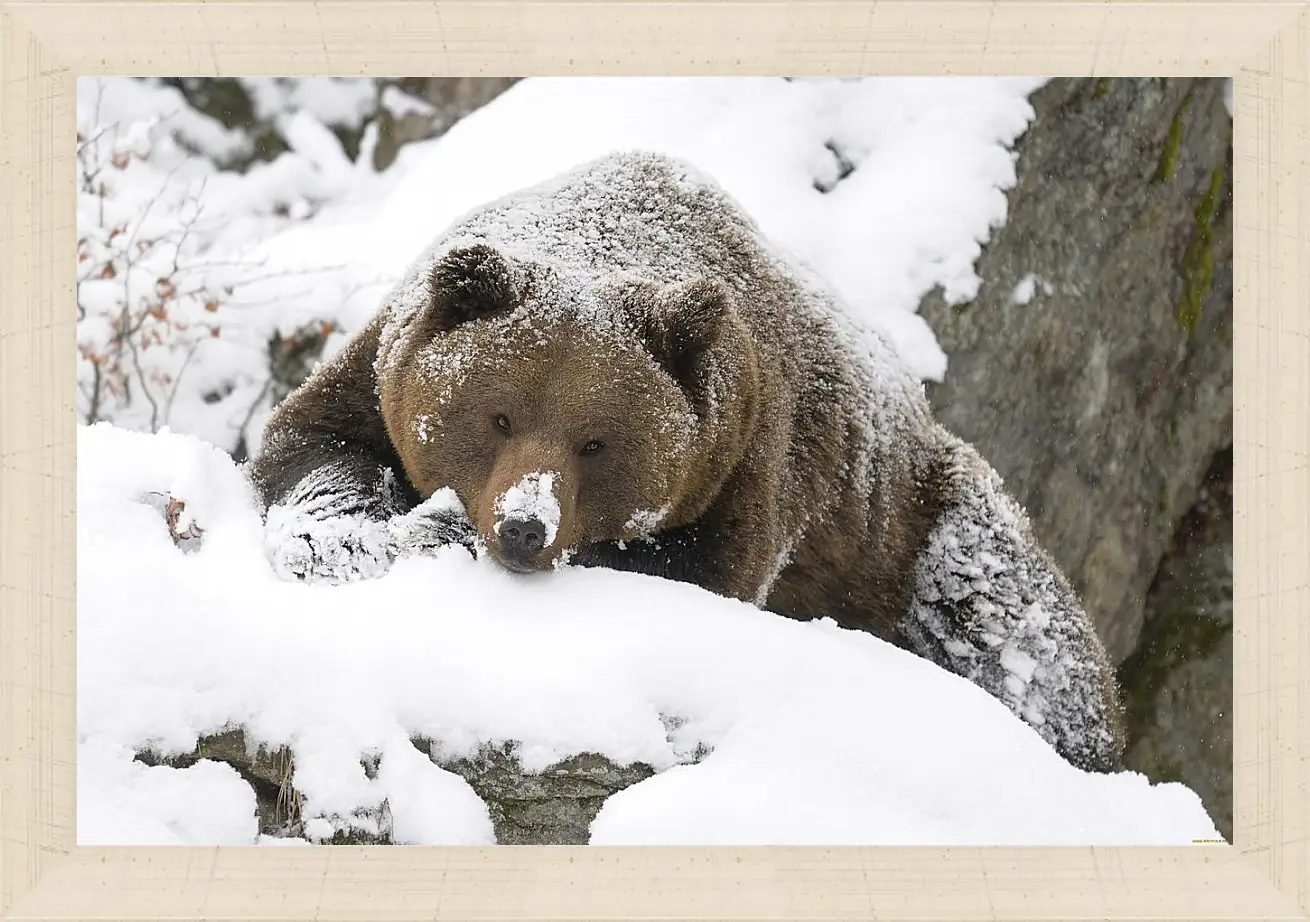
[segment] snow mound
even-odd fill
[[[186,770],[134,764],[131,754],[146,747],[162,754],[192,750],[199,736],[241,725],[251,741],[291,747],[308,837],[327,833],[332,818],[389,805],[396,841],[415,844],[488,844],[494,840],[487,809],[468,784],[418,751],[409,739],[429,738],[441,759],[472,755],[481,744],[516,740],[526,769],[539,770],[577,752],[593,751],[621,764],[642,760],[658,773],[610,798],[592,826],[592,844],[1180,844],[1218,836],[1195,793],[1177,784],[1153,785],[1138,774],[1092,775],[1073,769],[1001,703],[964,680],[880,641],[825,622],[799,623],[684,585],[626,573],[565,567],[548,574],[514,575],[457,547],[400,559],[381,579],[333,587],[279,581],[263,554],[261,520],[243,473],[223,452],[188,435],[135,433],[103,424],[78,430],[78,735],[79,841],[83,844],[261,844],[248,785],[224,766],[204,761]],[[149,493],[179,497],[202,535],[200,548],[188,554],[176,547]],[[375,773],[360,765],[365,755],[378,759]],[[698,747],[710,755],[688,765]]]

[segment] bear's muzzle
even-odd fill
[[[516,572],[528,572],[536,568],[531,565],[534,559],[540,555],[545,543],[546,529],[542,522],[534,518],[509,518],[499,523],[498,545],[500,553],[497,558],[506,568]]]

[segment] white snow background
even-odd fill
[[[260,518],[240,471],[224,451],[243,426],[256,438],[264,415],[196,400],[176,403],[169,431],[153,435],[102,424],[78,429],[78,836],[80,844],[281,844],[257,835],[254,792],[230,767],[205,761],[184,770],[133,762],[133,751],[189,752],[199,736],[239,724],[253,740],[292,747],[309,837],[331,834],[329,819],[388,802],[398,843],[483,845],[494,841],[486,808],[468,785],[411,746],[411,735],[439,740],[444,755],[472,754],[480,743],[519,740],[526,767],[541,768],[581,750],[654,765],[660,773],[610,798],[592,826],[592,844],[1181,844],[1218,835],[1195,794],[1178,784],[1152,785],[1140,774],[1090,775],[1070,767],[1004,706],[967,682],[874,638],[820,622],[798,623],[680,584],[618,572],[571,569],[518,577],[450,548],[429,559],[401,559],[383,579],[338,587],[279,582],[263,556]],[[295,125],[293,151],[245,176],[208,171],[183,155],[164,179],[137,166],[141,201],[184,183],[210,217],[194,270],[228,284],[241,265],[259,265],[218,345],[195,352],[189,373],[210,381],[233,375],[233,393],[251,396],[262,386],[254,345],[312,319],[338,323],[333,349],[363,323],[413,257],[465,210],[611,150],[641,146],[687,158],[716,177],[778,242],[822,272],[869,324],[884,332],[922,378],[941,378],[947,361],[915,307],[935,283],[956,301],[973,295],[980,244],[1005,218],[1004,190],[1015,181],[1012,145],[1033,115],[1026,97],[1041,80],[960,78],[848,80],[582,78],[525,80],[433,141],[408,146],[384,174],[370,168],[368,137],[355,164],[316,117],[316,97],[280,102]],[[94,99],[99,115],[148,138],[167,96],[121,79],[79,89],[79,123]],[[177,495],[205,533],[200,552],[185,555],[173,545],[158,511],[141,500],[149,492]],[[216,125],[182,119],[193,146],[212,150],[230,142]],[[829,141],[856,167],[841,182]],[[376,778],[364,774],[362,755],[381,756]],[[712,750],[699,764],[681,764],[699,744]]]

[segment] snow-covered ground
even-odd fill
[[[467,784],[421,755],[408,738],[433,737],[450,756],[499,740],[519,740],[526,763],[540,767],[580,750],[653,764],[661,773],[611,798],[592,827],[594,843],[1176,844],[1217,835],[1194,794],[1176,785],[1150,786],[1141,775],[1089,776],[1070,768],[1006,708],[966,682],[865,635],[790,621],[688,587],[627,574],[569,569],[538,577],[511,576],[451,548],[431,559],[403,559],[383,579],[335,588],[278,582],[262,554],[261,525],[240,474],[225,453],[182,434],[145,435],[100,425],[79,430],[79,839],[81,843],[255,843],[254,792],[231,768],[207,762],[182,770],[132,762],[136,748],[190,750],[198,736],[235,724],[273,745],[290,744],[307,817],[343,815],[388,801],[397,840],[424,844],[490,842],[488,813]],[[384,174],[371,170],[368,135],[354,163],[324,124],[333,85],[265,94],[294,150],[241,176],[218,172],[185,149],[234,151],[240,142],[191,112],[165,118],[181,97],[122,80],[79,86],[79,129],[86,139],[116,125],[102,172],[83,182],[78,221],[90,269],[78,381],[85,395],[123,303],[142,298],[143,322],[179,339],[135,356],[159,380],[156,400],[142,400],[148,373],[120,397],[119,425],[148,431],[166,426],[231,450],[241,432],[255,445],[266,413],[267,337],[328,320],[337,349],[434,235],[469,208],[611,150],[641,146],[682,156],[712,174],[754,214],[767,233],[827,277],[865,322],[883,332],[922,378],[940,378],[947,359],[916,310],[921,295],[939,283],[953,300],[972,296],[980,244],[1005,217],[1004,190],[1015,180],[1012,144],[1030,120],[1033,79],[697,80],[583,78],[525,80],[436,140],[408,146]],[[178,495],[204,531],[202,550],[188,555],[175,548],[147,492]],[[178,334],[159,317],[160,280],[177,279],[168,317],[189,323]],[[334,118],[362,106],[361,87],[347,84]],[[701,743],[714,751],[698,765],[678,764]],[[361,768],[361,753],[382,754],[376,778]]]
[[[1072,768],[1001,703],[959,677],[865,634],[842,630],[827,621],[799,623],[681,584],[613,571],[576,569],[520,577],[454,547],[427,559],[406,558],[379,580],[336,587],[281,582],[262,555],[261,522],[243,475],[226,454],[192,436],[138,434],[104,424],[78,430],[79,842],[253,844],[257,837],[254,792],[233,770],[213,762],[179,770],[132,763],[134,749],[189,752],[199,736],[239,724],[255,740],[292,747],[308,833],[331,833],[327,819],[389,803],[397,840],[415,844],[486,844],[494,841],[486,808],[467,783],[413,748],[411,736],[437,740],[442,756],[472,755],[479,743],[518,740],[526,769],[543,768],[576,752],[597,752],[617,762],[644,761],[661,771],[608,800],[592,827],[593,844],[1182,844],[1218,836],[1195,794],[1180,785],[1152,785],[1140,774],[1092,775]],[[149,492],[181,497],[203,536],[194,554],[175,547]],[[381,755],[376,778],[366,777],[360,755]],[[712,751],[698,764],[684,764],[699,745]]]

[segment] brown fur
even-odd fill
[[[872,382],[841,341],[825,297],[761,254],[757,231],[713,188],[682,182],[664,162],[636,160],[632,169],[658,180],[636,186],[634,212],[677,199],[696,223],[678,227],[685,240],[708,242],[691,253],[696,272],[658,255],[660,270],[631,271],[606,250],[580,283],[533,256],[509,255],[487,242],[473,218],[464,243],[444,246],[402,293],[415,300],[410,314],[385,309],[346,348],[276,409],[251,472],[269,504],[283,502],[295,486],[328,462],[346,472],[346,509],[381,519],[413,508],[445,486],[458,494],[481,544],[499,560],[496,501],[528,473],[551,471],[560,508],[558,535],[526,565],[543,570],[562,561],[634,571],[688,582],[801,619],[824,616],[929,656],[931,643],[907,617],[928,536],[973,482],[962,477],[944,432],[931,420],[920,388],[905,375]],[[1094,670],[1095,720],[1107,720],[1117,741],[1107,749],[1081,750],[1077,741],[1057,743],[1077,763],[1102,770],[1116,765],[1121,744],[1117,696],[1104,654],[1075,602],[1079,656]],[[562,240],[603,231],[612,214],[572,212],[566,201],[554,213]],[[652,533],[632,521],[635,512],[666,510]],[[976,631],[966,612],[955,630],[971,643]],[[605,322],[590,322],[581,306],[598,303]],[[1073,593],[1043,557],[1064,595]],[[597,454],[582,451],[593,440],[604,444]]]
[[[541,346],[535,329],[518,328],[451,404],[437,412],[440,383],[415,371],[422,349],[473,320],[506,315],[525,302],[513,293],[493,250],[457,250],[433,270],[434,302],[393,360],[405,372],[393,375],[376,402],[374,369],[381,315],[338,358],[283,402],[268,425],[273,436],[256,466],[270,503],[309,469],[327,439],[391,466],[412,502],[446,486],[455,489],[487,550],[498,555],[493,501],[531,471],[556,471],[561,533],[533,565],[545,569],[571,548],[575,563],[652,573],[695,583],[720,593],[756,603],[795,526],[797,507],[825,508],[825,498],[859,495],[842,472],[846,448],[838,402],[799,415],[779,412],[792,395],[785,365],[756,362],[757,345],[722,286],[703,280],[666,288],[634,282],[621,295],[644,350],[577,327],[561,327]],[[891,462],[885,495],[876,493],[869,504],[839,504],[809,528],[766,598],[770,609],[796,618],[820,610],[841,624],[896,640],[895,624],[905,607],[913,561],[935,516],[932,474]],[[693,411],[711,421],[685,450],[653,438],[661,419]],[[697,376],[716,366],[736,369],[727,408],[712,413],[695,387]],[[632,510],[657,508],[671,506],[653,542],[624,527]],[[427,411],[442,432],[440,446],[422,440],[412,421]],[[605,455],[589,460],[577,450],[592,438],[605,442]],[[507,439],[492,422],[499,413],[509,416],[515,430]],[[906,511],[869,530],[887,507]],[[463,332],[475,338],[481,328],[473,324]],[[277,436],[291,430],[298,436],[288,442]],[[457,287],[463,299],[447,297]]]

